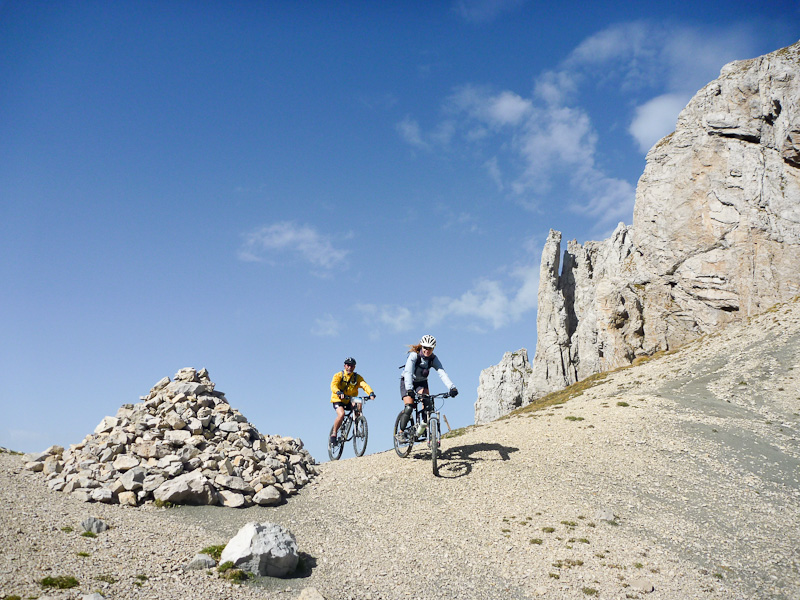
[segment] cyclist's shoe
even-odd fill
[[[336,436],[330,436],[329,440],[329,444],[332,446],[334,446],[338,445],[338,440]]]
[[[395,435],[395,439],[400,443],[408,443],[409,439],[406,431],[400,431]]]

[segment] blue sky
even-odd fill
[[[379,397],[366,408],[372,432],[368,452],[388,449],[394,417],[400,409],[398,378],[407,347],[426,332],[438,337],[437,353],[462,393],[443,407],[453,427],[472,424],[479,374],[510,350],[536,347],[535,315],[540,252],[550,227],[581,242],[605,238],[618,221],[631,222],[635,188],[648,147],[673,129],[679,109],[730,60],[750,58],[790,44],[800,38],[800,4],[702,1],[678,10],[673,3],[548,3],[519,0],[462,0],[454,2],[0,2],[0,403],[0,446],[26,451],[79,442],[106,415],[146,394],[159,379],[187,366],[207,367],[219,390],[263,433],[301,437],[317,461],[327,460],[324,440],[334,415],[328,403],[330,379],[350,354]]]

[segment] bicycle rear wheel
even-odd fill
[[[368,436],[368,427],[366,418],[361,414],[354,422],[353,438],[353,442],[355,454],[359,457],[363,455],[366,449]]]
[[[429,435],[428,435],[431,453],[433,475],[438,476],[438,459],[440,451],[439,444],[439,420],[435,417],[431,417],[429,421]]]
[[[399,457],[407,457],[411,451],[414,441],[413,423],[411,419],[410,419],[405,431],[406,437],[406,441],[398,440],[398,434],[401,433],[400,426],[400,422],[403,416],[403,410],[398,415],[395,422],[393,436],[394,448]]]
[[[338,460],[341,456],[343,451],[344,441],[342,438],[342,429],[345,425],[343,422],[338,434],[334,443],[331,442],[330,438],[333,434],[333,426],[331,429],[328,438],[328,452],[330,460]]]

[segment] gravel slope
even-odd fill
[[[799,598],[800,590],[800,304],[794,303],[692,344],[671,355],[614,373],[564,405],[499,421],[443,441],[441,478],[432,477],[428,452],[420,445],[404,460],[389,452],[324,464],[321,476],[282,507],[239,510],[214,507],[183,507],[169,510],[83,504],[46,488],[41,477],[22,470],[19,458],[0,454],[0,591],[25,597],[43,594],[36,580],[50,574],[72,574],[81,581],[80,589],[50,595],[72,599],[98,589],[108,598],[297,598],[305,588],[314,587],[326,598],[625,598],[682,599]],[[211,572],[184,573],[180,567],[203,547],[226,542],[247,521],[275,521],[288,527],[296,536],[310,573],[292,580],[264,580],[234,589]],[[115,527],[92,540],[78,536],[78,522],[94,514]],[[111,573],[118,582],[105,584],[94,577]],[[602,519],[604,510],[616,516],[615,525]],[[390,426],[372,426],[373,437]],[[60,529],[68,524],[77,529],[70,534]],[[140,587],[136,575],[149,577]]]

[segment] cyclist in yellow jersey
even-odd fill
[[[345,414],[345,409],[351,405],[350,397],[354,397],[353,405],[356,415],[360,414],[361,403],[357,398],[359,386],[367,393],[371,399],[375,398],[374,392],[361,375],[355,372],[356,360],[350,356],[344,360],[344,369],[333,376],[331,384],[331,402],[337,414],[334,423],[330,442],[336,444],[336,436]]]

